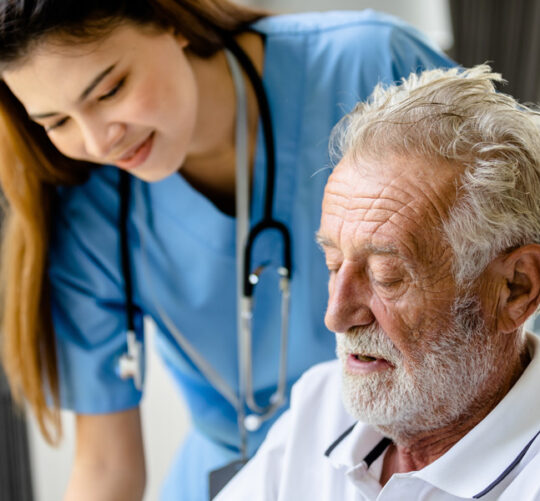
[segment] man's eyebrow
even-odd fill
[[[376,246],[368,243],[366,250],[371,254],[380,255],[389,255],[394,256],[403,257],[403,254],[395,247],[391,245],[383,246]]]
[[[399,251],[399,249],[392,245],[381,246],[377,246],[372,244],[367,244],[365,249],[369,254],[376,255],[387,255],[400,257],[405,258],[402,252]],[[315,236],[315,240],[318,245],[323,248],[337,248],[336,244],[330,239],[326,237],[318,231]]]
[[[315,240],[317,244],[321,247],[336,247],[336,245],[329,239],[322,235],[320,231],[317,231],[315,235]]]
[[[95,88],[103,79],[115,69],[117,63],[111,65],[97,75],[81,93],[78,99],[79,102],[83,101]],[[29,114],[30,118],[33,120],[47,118],[59,115],[59,112],[44,112],[46,113]]]

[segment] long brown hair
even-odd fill
[[[35,413],[42,433],[49,443],[57,442],[61,435],[61,425],[59,417],[59,391],[54,329],[52,323],[48,290],[47,259],[50,226],[54,217],[53,203],[56,186],[83,183],[93,166],[65,158],[53,147],[43,129],[29,119],[24,108],[0,79],[0,182],[6,199],[0,264],[2,360],[14,397],[26,399]],[[83,42],[103,36],[120,22],[129,21],[139,24],[168,28],[173,27],[189,40],[189,49],[201,57],[209,57],[223,47],[223,34],[233,35],[242,31],[266,13],[235,5],[226,0],[66,0],[7,0],[0,5],[0,65],[5,68],[24,60],[44,38],[52,35],[63,39]]]

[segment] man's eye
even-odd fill
[[[97,99],[100,101],[104,101],[111,98],[117,94],[118,92],[123,86],[125,82],[126,78],[122,78],[118,83],[118,84],[113,87],[110,91],[102,95]]]
[[[379,286],[381,287],[390,289],[399,286],[402,282],[402,280],[398,278],[399,279],[392,279],[376,280],[375,278],[375,283]]]
[[[327,263],[327,267],[328,271],[330,274],[334,274],[338,272],[340,268],[340,266],[339,264],[331,263]]]
[[[68,121],[69,117],[65,117],[61,119],[49,126],[44,127],[47,133],[62,126]]]

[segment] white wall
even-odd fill
[[[145,439],[149,480],[145,501],[154,501],[158,499],[158,488],[173,454],[189,426],[189,419],[181,399],[157,358],[153,350],[147,349],[148,359],[147,384],[142,405],[143,423],[143,431]],[[262,6],[277,12],[288,12],[314,10],[375,8],[401,17],[426,33],[443,48],[448,48],[452,41],[447,0],[262,0],[243,0],[243,3]],[[40,437],[34,423],[30,421],[29,428],[33,466],[36,501],[60,501],[68,479],[73,452],[74,429],[72,416],[66,413],[64,417],[65,439],[60,449],[54,450],[47,446]],[[149,349],[152,343],[152,329],[148,329]]]

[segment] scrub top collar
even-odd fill
[[[510,391],[486,417],[441,457],[426,467],[418,471],[394,475],[401,478],[415,477],[457,497],[468,498],[481,498],[496,489],[526,456],[531,445],[540,440],[540,408],[535,397],[540,377],[540,337],[527,333],[527,344],[531,358],[529,365]],[[358,422],[342,433],[327,449],[325,454],[335,469],[345,468],[348,476],[359,470],[365,471],[370,470],[371,475],[379,479],[382,466],[382,459],[391,440],[385,437],[370,426]]]

